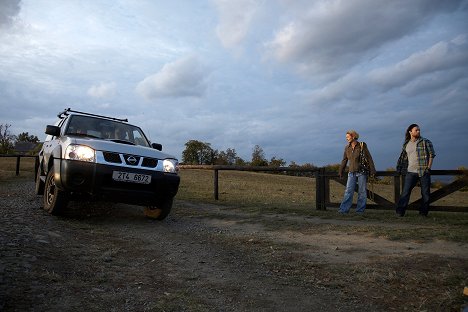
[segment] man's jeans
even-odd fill
[[[430,188],[431,180],[429,172],[425,172],[423,176],[421,177],[416,173],[407,172],[405,179],[405,185],[397,206],[396,213],[403,216],[405,213],[410,199],[411,193],[413,189],[416,185],[419,179],[421,186],[421,190],[422,202],[419,211],[420,215],[427,215],[429,211]]]
[[[358,196],[356,208],[356,213],[363,213],[366,207],[367,192],[366,187],[367,179],[367,175],[361,173],[351,172],[348,175],[347,183],[345,191],[343,200],[340,206],[339,213],[348,213],[351,207],[353,199],[353,195],[355,190],[356,181],[358,185]]]

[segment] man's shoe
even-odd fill
[[[398,213],[396,213],[396,217],[404,217],[404,214]]]

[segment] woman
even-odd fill
[[[347,214],[351,208],[355,187],[357,182],[358,188],[358,195],[356,211],[357,213],[362,214],[366,207],[367,191],[366,186],[368,173],[373,176],[376,172],[373,160],[365,142],[360,143],[358,142],[359,134],[353,130],[349,130],[346,134],[346,139],[348,143],[345,147],[343,158],[339,171],[340,180],[342,178],[343,172],[349,160],[349,169],[347,182],[343,200],[340,206],[339,212],[343,214]],[[360,159],[361,145],[364,155],[368,158],[370,172],[364,171],[360,166]]]

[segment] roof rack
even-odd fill
[[[99,117],[108,119],[113,120],[124,122],[128,122],[128,120],[127,118],[123,119],[111,117],[100,115],[83,112],[74,110],[70,109],[72,108],[67,108],[62,112],[57,115],[57,117],[62,118],[63,118],[68,115],[71,112],[77,113],[90,116]]]

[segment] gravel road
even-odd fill
[[[369,257],[344,258],[343,250],[352,240],[345,241],[343,246],[331,248],[305,242],[303,237],[283,231],[266,230],[265,225],[255,222],[256,215],[237,214],[216,206],[203,206],[177,201],[170,216],[162,222],[145,219],[142,207],[104,203],[71,203],[65,217],[52,217],[42,210],[41,197],[33,195],[34,182],[2,184],[0,194],[0,311],[7,311],[390,311],[391,297],[387,302],[374,294],[379,292],[369,287],[369,295],[361,297],[338,282],[324,270],[322,261],[329,259],[344,259],[350,263],[367,262]],[[401,246],[401,250],[415,251],[414,249]],[[347,275],[345,265],[339,269]]]

